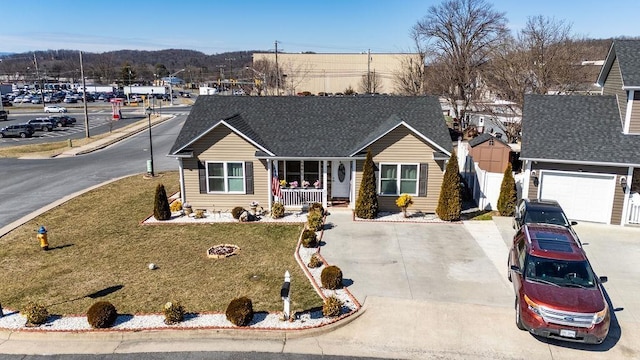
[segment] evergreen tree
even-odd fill
[[[460,176],[458,170],[458,162],[456,153],[453,151],[447,164],[441,187],[438,205],[436,209],[436,213],[441,220],[450,221],[459,220],[462,208],[462,203],[460,181]]]
[[[517,199],[517,192],[516,187],[515,180],[512,174],[512,167],[509,163],[505,170],[502,183],[499,197],[497,203],[497,208],[501,216],[511,216],[514,214],[515,206]]]
[[[155,194],[154,211],[154,217],[158,220],[162,221],[163,220],[170,220],[171,216],[170,206],[167,197],[165,189],[163,184],[158,184],[156,188]]]
[[[356,201],[356,217],[364,219],[373,219],[377,217],[379,207],[376,189],[376,182],[374,170],[375,165],[372,158],[371,150],[369,149],[367,153],[363,168],[362,180],[360,186],[357,200]]]

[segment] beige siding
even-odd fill
[[[224,126],[219,126],[193,144],[194,158],[184,160],[185,200],[190,203],[194,209],[200,208],[218,211],[229,211],[236,206],[248,207],[252,201],[258,201],[262,206],[266,207],[268,203],[268,174],[266,161],[255,159],[256,147]],[[209,161],[253,161],[254,183],[254,194],[200,194],[197,160],[204,162]]]
[[[632,134],[640,134],[640,100],[634,100],[632,106],[629,128],[629,133]]]
[[[428,163],[428,169],[427,196],[423,197],[413,196],[414,203],[411,208],[414,212],[418,210],[428,213],[434,213],[437,204],[444,172],[444,166],[442,161],[436,162],[433,158],[434,149],[427,143],[418,137],[406,128],[401,126],[383,137],[370,146],[373,156],[374,163],[386,162],[387,163]],[[381,211],[387,211],[398,212],[399,210],[395,203],[397,196],[379,196],[378,200]],[[360,160],[356,162],[356,177],[355,181],[356,197],[358,192],[362,178],[362,170],[364,161]]]
[[[594,166],[571,164],[561,164],[539,163],[537,164],[532,164],[532,170],[551,170],[577,172],[597,173],[608,174],[616,174],[616,185],[618,183],[620,176],[626,176],[628,169],[620,167]],[[610,220],[612,224],[620,224],[622,218],[624,195],[621,186],[616,186],[615,190],[614,199]],[[531,179],[529,190],[529,198],[536,198],[537,196],[538,188]]]
[[[620,67],[617,57],[614,61],[610,70],[606,77],[605,81],[603,85],[603,95],[617,95],[618,104],[619,106],[621,119],[625,119],[625,117],[627,106],[627,96],[626,92],[622,87],[623,85]]]
[[[420,62],[418,54],[371,54],[371,61],[368,65],[367,53],[355,54],[302,54],[278,53],[278,65],[287,76],[280,87],[281,94],[290,95],[305,91],[316,94],[320,92],[331,93],[345,92],[348,87],[359,93],[363,93],[361,87],[362,79],[367,76],[368,66],[371,75],[377,79],[378,89],[374,92],[383,93],[396,93],[395,74],[403,69],[403,64],[410,60]],[[256,53],[252,55],[254,63],[265,59],[275,64],[275,53]],[[270,89],[270,93],[275,90]]]

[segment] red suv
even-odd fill
[[[518,328],[539,336],[564,340],[597,344],[602,343],[608,334],[610,323],[609,307],[600,285],[607,281],[607,277],[597,277],[592,269],[579,241],[571,230],[563,226],[546,224],[524,224],[515,236],[509,256],[509,279],[513,284],[515,292],[515,301],[516,323]]]

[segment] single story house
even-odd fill
[[[637,180],[640,176],[640,40],[616,40],[612,45],[597,82],[602,88],[602,95],[565,96],[561,95],[526,95],[524,101],[521,158],[525,175],[523,196],[558,200],[570,219],[620,225],[640,222],[640,204],[633,204],[632,193],[639,191]]]
[[[254,201],[267,209],[275,200],[290,208],[304,207],[312,202],[321,202],[325,208],[334,200],[343,200],[354,208],[362,176],[363,166],[367,151],[371,149],[376,168],[380,210],[399,211],[394,201],[403,192],[414,196],[414,209],[434,213],[437,204],[446,161],[450,158],[453,147],[437,97],[261,97],[207,96],[198,97],[169,154],[179,160],[181,198],[193,207],[222,211],[229,210],[236,206],[248,207]],[[285,187],[279,187],[280,182],[286,183]]]

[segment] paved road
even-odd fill
[[[0,209],[0,228],[36,210],[74,193],[113,179],[146,171],[146,162],[149,157],[149,140],[147,132],[142,132],[103,150],[88,154],[67,158],[39,159],[0,159],[0,196],[3,200]],[[153,128],[154,167],[156,171],[177,170],[177,161],[167,155],[185,119],[185,115],[180,115]]]

